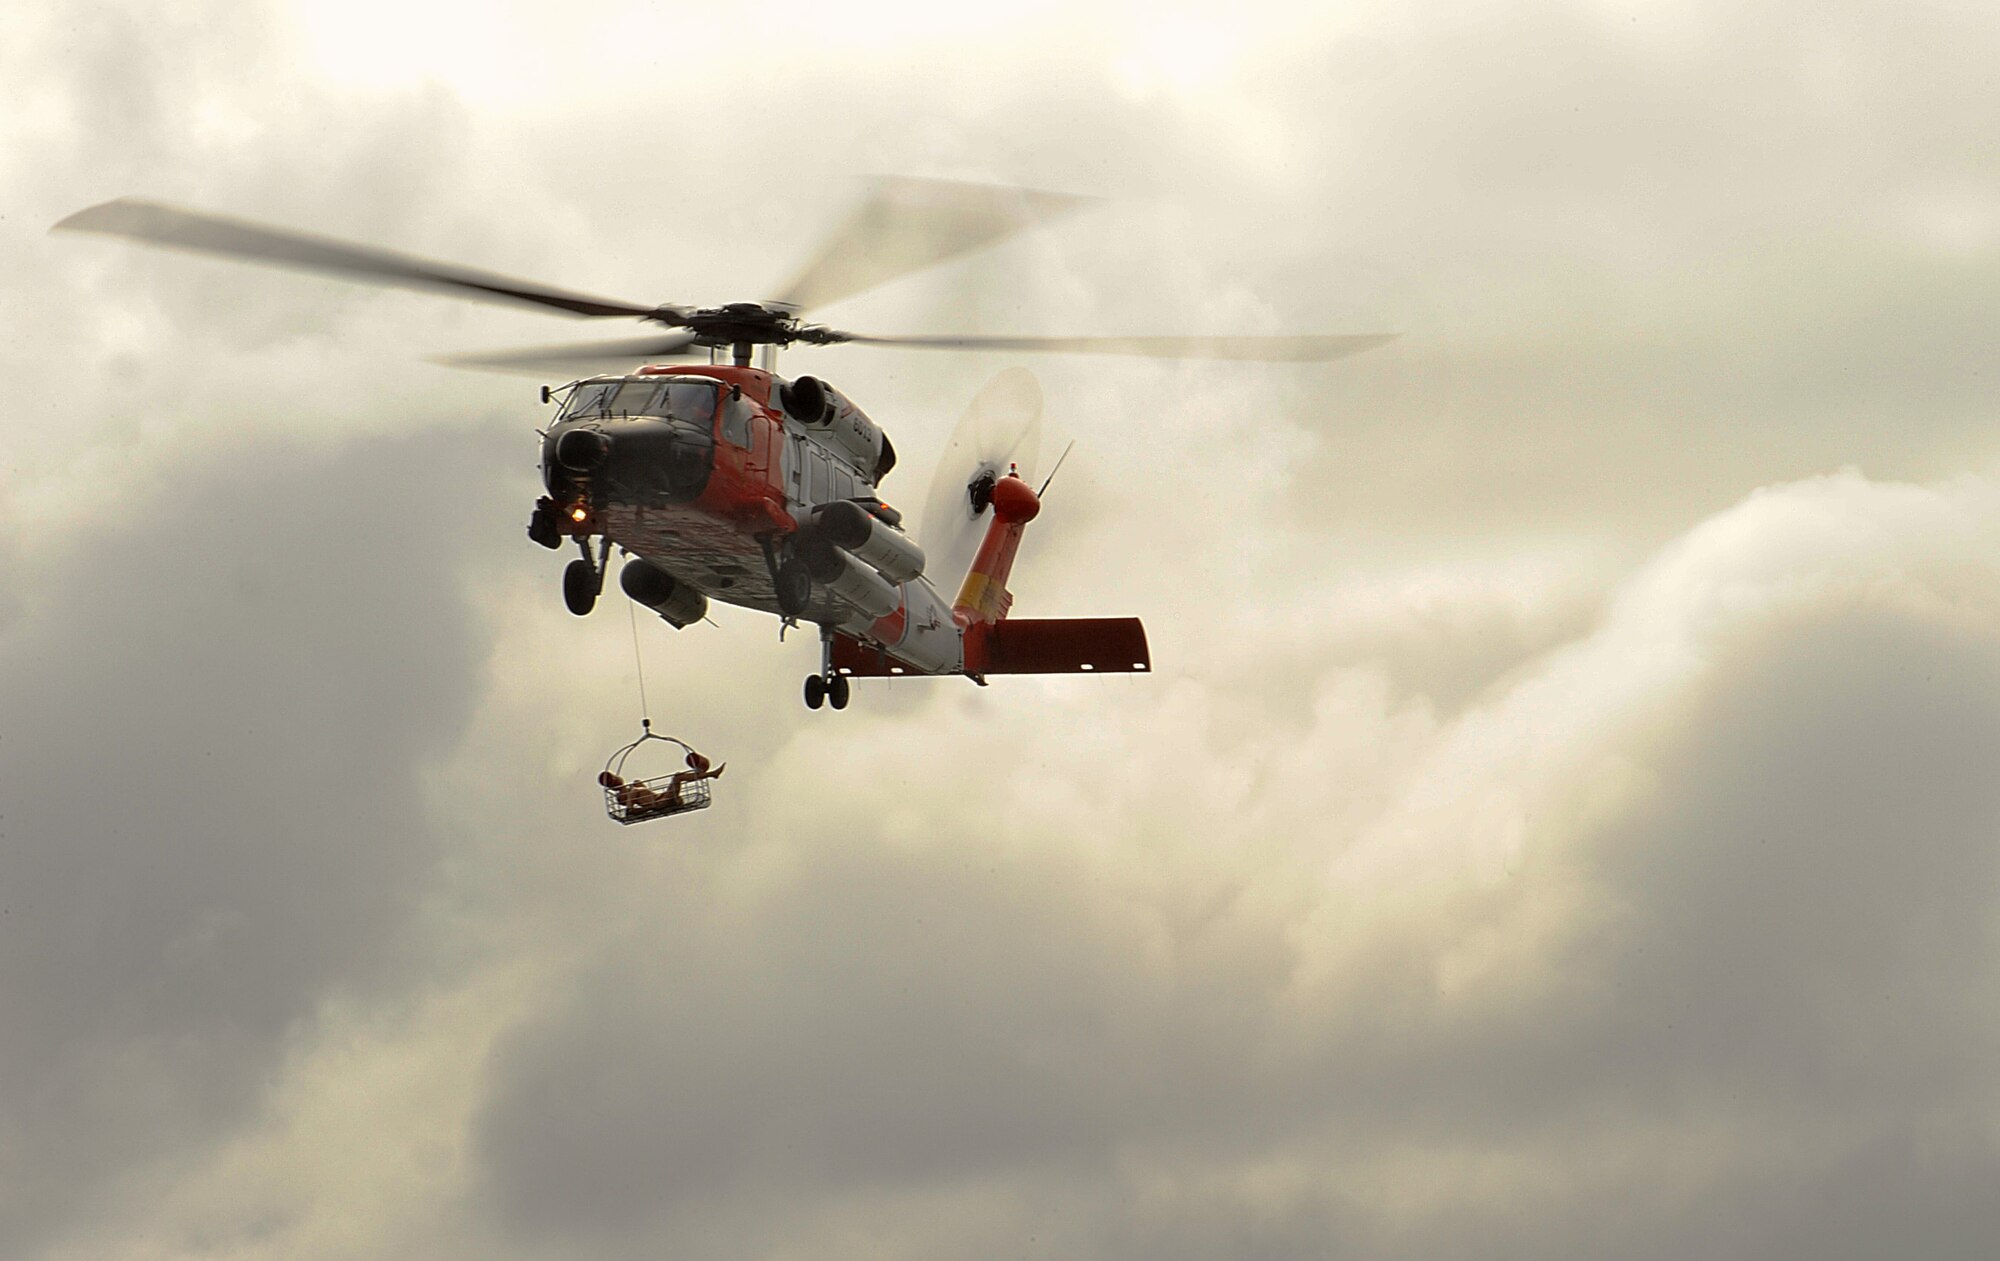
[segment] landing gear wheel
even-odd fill
[[[788,617],[798,617],[804,613],[811,599],[812,580],[809,568],[803,556],[792,555],[778,565],[774,572],[776,596],[781,613]]]
[[[829,694],[826,680],[817,674],[806,678],[804,686],[804,697],[806,706],[812,710],[819,710]]]
[[[597,572],[588,560],[578,559],[570,562],[564,571],[563,586],[565,602],[570,612],[578,616],[584,616],[592,611],[601,585]]]
[[[848,677],[844,675],[834,675],[825,684],[827,699],[835,711],[844,710],[849,703],[851,689]]]

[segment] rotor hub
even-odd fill
[[[664,323],[684,328],[693,333],[698,344],[714,346],[763,345],[768,344],[785,345],[794,340],[796,322],[788,311],[751,302],[740,302],[690,310],[673,308],[664,309],[657,318]]]

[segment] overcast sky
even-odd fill
[[[2000,20],[1987,5],[1594,3],[1165,6],[1139,5],[40,2],[0,12],[0,381],[0,1255],[39,1259],[541,1258],[1988,1257],[2000,1248],[2000,457],[1990,353],[2000,312]],[[846,349],[792,351],[782,366],[829,377],[887,428],[906,457],[884,492],[912,509],[964,403],[997,371],[1028,365],[1048,398],[1046,451],[1078,441],[1011,584],[1021,615],[1142,615],[1158,672],[1138,679],[861,682],[844,714],[799,705],[815,644],[730,609],[685,632],[638,620],[655,720],[730,765],[708,813],[630,830],[606,822],[591,777],[639,718],[630,619],[616,596],[585,620],[562,610],[559,558],[524,538],[537,485],[534,381],[432,367],[423,357],[589,335],[578,323],[45,232],[86,204],[144,194],[646,302],[768,298],[873,172],[1003,182],[1104,198],[1092,211],[825,312],[864,332],[1177,333],[1399,332],[1395,344],[1336,366],[1200,365]]]

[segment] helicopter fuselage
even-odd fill
[[[963,669],[962,625],[924,572],[923,554],[900,530],[900,514],[880,499],[876,485],[896,463],[894,449],[879,427],[839,392],[811,377],[788,381],[756,368],[718,365],[642,367],[629,375],[586,379],[568,388],[560,418],[543,434],[542,467],[548,497],[539,505],[531,534],[551,546],[558,535],[617,546],[632,556],[621,580],[627,593],[679,627],[701,618],[710,599],[807,622],[876,647],[913,673],[956,673]]]
[[[1006,447],[981,455],[962,483],[942,482],[925,515],[950,507],[954,526],[987,525],[965,574],[934,575],[876,490],[896,460],[885,434],[845,397],[810,376],[788,381],[751,366],[754,354],[796,344],[1130,355],[1281,362],[1336,359],[1386,342],[1386,334],[1250,336],[1060,336],[968,333],[868,334],[806,322],[805,313],[970,252],[1085,205],[1088,199],[1043,191],[946,181],[883,178],[773,300],[701,306],[607,298],[368,245],[135,197],[117,198],[70,214],[52,228],[595,319],[636,319],[654,327],[643,337],[449,357],[460,366],[520,369],[727,352],[733,365],[653,366],[572,383],[540,453],[547,491],[530,520],[529,537],[552,549],[571,539],[582,553],[563,574],[564,601],[579,615],[596,607],[613,545],[627,552],[620,587],[677,628],[701,619],[713,599],[821,627],[821,671],[807,680],[806,705],[846,707],[849,676],[958,673],[983,683],[988,674],[1133,673],[1151,669],[1143,628],[1136,618],[1012,618],[1008,580],[1024,527],[1041,506]],[[944,528],[933,541],[954,552],[968,537]],[[1040,416],[1039,387],[1032,387],[1031,418]],[[934,583],[959,584],[948,601]]]

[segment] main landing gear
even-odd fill
[[[787,545],[782,550],[774,544],[770,534],[758,536],[773,586],[781,617],[795,619],[804,614],[810,603],[812,592],[812,580],[809,566],[797,548]]]
[[[591,612],[603,587],[611,542],[608,536],[603,538],[599,552],[594,562],[587,537],[577,536],[577,542],[581,555],[580,559],[571,561],[564,572],[563,589],[566,606],[574,615],[583,616]]]
[[[804,684],[804,700],[808,709],[817,710],[828,702],[834,710],[845,710],[850,699],[851,687],[849,677],[835,673],[832,663],[833,631],[823,626],[821,636],[822,660],[820,673],[808,677]]]

